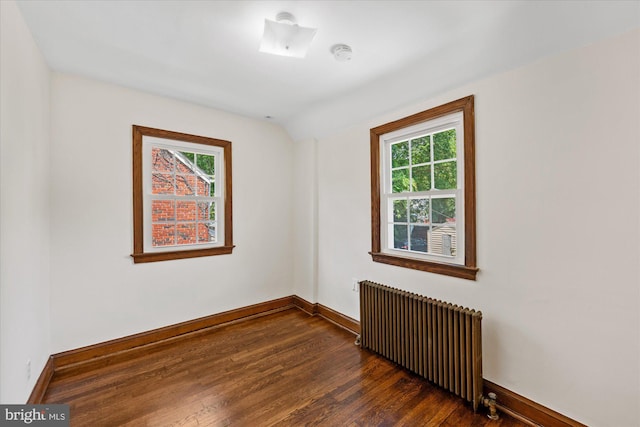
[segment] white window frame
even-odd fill
[[[144,135],[142,140],[143,148],[143,205],[144,227],[144,253],[210,248],[223,246],[225,241],[223,200],[224,202],[224,149],[220,147],[210,146],[183,141],[179,141],[149,136]],[[215,201],[216,211],[216,237],[216,241],[191,244],[178,244],[153,247],[152,242],[152,200],[196,201]],[[185,196],[162,194],[152,194],[152,179],[153,175],[152,160],[152,151],[154,147],[168,150],[174,153],[181,151],[214,156],[215,160],[214,181],[214,197],[207,197],[195,195],[191,196]],[[175,161],[181,161],[177,155]]]
[[[381,135],[380,140],[380,175],[381,179],[380,194],[380,227],[381,249],[382,253],[442,263],[448,263],[460,265],[465,265],[465,233],[464,160],[464,117],[462,112],[456,112]],[[392,193],[392,186],[391,148],[393,144],[422,137],[450,129],[456,129],[456,154],[457,188],[444,190],[433,189],[426,191]],[[456,200],[456,256],[445,255],[428,252],[413,251],[408,249],[395,249],[393,243],[393,200],[408,200],[427,197],[431,198],[454,196]],[[433,144],[430,143],[431,156],[430,162],[426,163],[431,165],[431,182],[433,187],[435,183],[434,175],[435,169],[434,165],[446,160],[434,160]],[[409,170],[419,165],[411,165],[411,148],[409,154]],[[430,227],[432,231],[434,225],[431,221],[431,216],[432,203],[430,203]],[[428,245],[429,251],[433,246],[430,239]]]

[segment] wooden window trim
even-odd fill
[[[408,268],[472,280],[475,280],[478,270],[476,263],[476,221],[475,180],[475,131],[474,96],[472,95],[401,119],[370,129],[371,175],[371,215],[372,249],[370,253],[373,261]],[[465,241],[465,265],[459,265],[429,261],[383,253],[381,247],[381,239],[380,194],[381,189],[380,154],[380,139],[382,135],[456,112],[463,112],[464,140],[464,157]]]
[[[226,254],[231,254],[234,247],[233,242],[232,211],[232,163],[231,142],[229,141],[141,126],[133,125],[133,239],[133,251],[131,255],[135,263],[141,263],[199,257]],[[157,252],[144,252],[143,172],[143,136],[148,136],[173,140],[220,147],[224,148],[224,242],[223,246],[210,247],[199,249],[191,249]]]

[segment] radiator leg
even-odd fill
[[[487,415],[489,419],[495,420],[499,419],[499,416],[497,412],[496,405],[496,394],[494,393],[488,393],[488,398],[484,398],[483,397],[482,402],[484,406],[489,408],[489,412]]]

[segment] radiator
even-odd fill
[[[368,281],[361,281],[360,286],[360,314],[361,330],[360,347],[377,353],[471,403],[475,412],[481,403],[482,389],[481,312],[472,310]]]

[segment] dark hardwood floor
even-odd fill
[[[131,353],[105,359],[88,370],[81,367],[54,374],[43,403],[70,403],[72,426],[339,426],[525,426],[501,413],[501,420],[491,421],[482,413],[475,414],[463,400],[431,385],[424,380],[382,358],[355,346],[352,334],[319,317],[311,317],[295,308],[258,318],[215,328],[153,347],[143,354]]]

